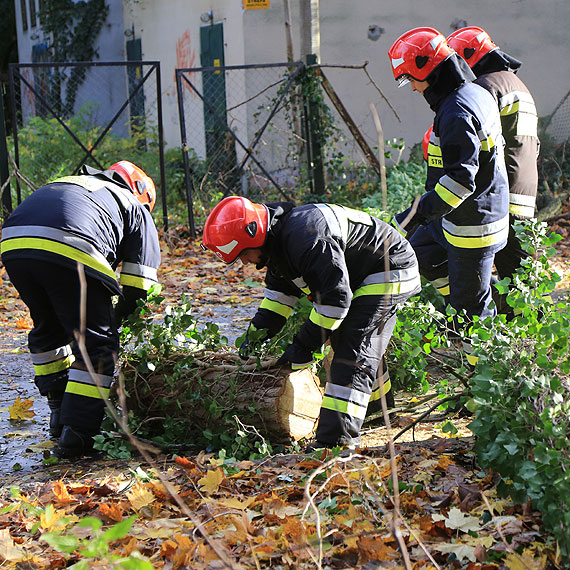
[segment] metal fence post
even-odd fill
[[[4,220],[12,210],[12,205],[10,184],[8,182],[9,178],[8,155],[4,115],[3,92],[3,87],[0,87],[0,188],[3,188],[1,199],[2,209],[2,217]]]
[[[307,154],[308,158],[308,168],[310,172],[311,186],[311,193],[315,195],[323,195],[325,192],[324,167],[322,144],[321,121],[320,113],[318,103],[313,96],[309,97],[304,96],[305,100],[306,124]],[[306,62],[308,66],[317,64],[317,56],[314,54],[307,54],[306,58]]]

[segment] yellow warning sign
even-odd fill
[[[242,0],[242,5],[244,10],[261,9],[265,9],[270,7],[270,0]]]

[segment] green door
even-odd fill
[[[141,87],[137,93],[131,98],[130,105],[130,115],[131,135],[137,137],[137,149],[146,150],[146,139],[144,134],[145,124],[145,110],[144,87]],[[127,66],[127,71],[129,95],[130,97],[142,80],[142,66]],[[141,38],[126,41],[127,61],[142,61],[142,51]]]
[[[223,177],[236,166],[235,141],[228,131],[227,127],[225,71],[221,70],[202,71],[202,86],[204,101],[204,113],[206,156],[211,169]],[[223,23],[219,23],[200,27],[201,67],[224,67]]]

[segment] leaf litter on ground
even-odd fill
[[[370,446],[347,454],[279,455],[257,461],[225,462],[206,452],[190,457],[158,456],[151,465],[87,460],[45,468],[36,476],[5,478],[0,505],[0,562],[3,568],[60,568],[79,562],[106,568],[110,562],[130,567],[214,569],[219,568],[405,568],[466,568],[470,570],[500,568],[556,568],[559,562],[555,543],[542,529],[540,516],[529,503],[520,505],[496,496],[496,474],[478,469],[468,428],[451,437],[435,427],[418,425],[415,435],[424,441],[396,443],[391,457],[386,436],[364,438]],[[182,247],[165,252],[161,275],[166,303],[176,303],[184,292],[199,311],[207,311],[224,299],[247,307],[252,316],[263,293],[262,274],[250,267],[228,268],[201,251],[197,239]],[[25,308],[5,278],[1,284],[2,305],[12,313],[1,317],[4,323],[22,331],[27,317]],[[13,405],[17,416],[27,414],[25,401]],[[562,243],[562,257],[556,262],[567,268],[567,244]],[[393,465],[397,465],[398,495],[394,495]],[[102,545],[97,551],[85,546],[92,542]],[[241,312],[237,319],[243,327],[244,316]],[[405,554],[396,536],[403,538]],[[42,536],[60,537],[46,542]]]

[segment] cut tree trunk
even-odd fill
[[[155,369],[151,372],[140,373],[141,364],[130,360],[122,366],[122,376],[127,397],[126,404],[128,410],[134,412],[138,422],[152,435],[160,435],[167,420],[178,422],[178,429],[182,424],[189,437],[208,429],[236,426],[235,416],[244,424],[254,426],[260,434],[274,442],[296,441],[312,436],[318,420],[323,394],[319,379],[310,369],[293,372],[287,368],[275,366],[276,359],[243,363],[235,353],[221,351],[214,353],[191,353],[170,355],[167,361],[153,362]]]

